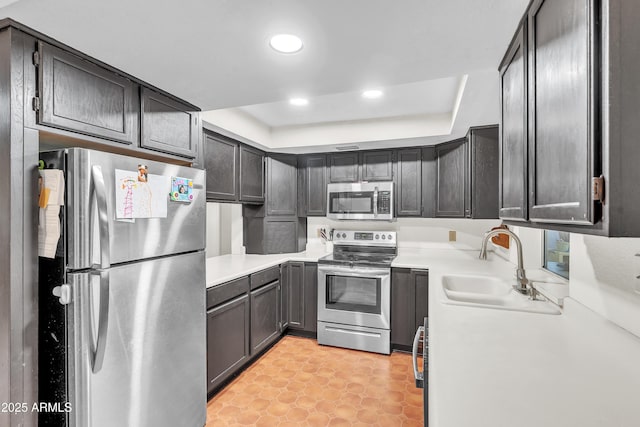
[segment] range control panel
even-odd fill
[[[364,231],[342,230],[334,230],[333,239],[334,244],[344,244],[376,246],[396,246],[396,231]]]
[[[379,191],[378,200],[378,214],[391,214],[391,191]]]

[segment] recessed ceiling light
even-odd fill
[[[373,90],[367,90],[362,93],[362,97],[369,99],[373,99],[380,98],[383,94],[384,93],[380,90],[375,89]]]
[[[270,46],[275,50],[282,53],[295,53],[301,50],[303,46],[302,40],[297,36],[289,34],[280,34],[273,36],[270,40]]]
[[[291,98],[289,101],[290,104],[296,106],[304,106],[308,105],[309,101],[308,99],[304,98]]]

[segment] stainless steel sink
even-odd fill
[[[545,300],[532,300],[527,296],[515,291],[511,283],[505,280],[489,276],[473,275],[446,275],[441,278],[445,299],[444,303],[474,307],[549,314],[561,314],[560,308]]]

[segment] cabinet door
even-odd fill
[[[270,155],[267,159],[267,207],[266,211],[268,216],[277,215],[285,215],[292,216],[296,215],[297,209],[297,164],[296,157],[291,155]]]
[[[294,217],[271,217],[264,219],[264,232],[262,245],[265,254],[290,253],[298,252],[298,240],[299,234],[298,225],[298,219]]]
[[[249,294],[244,294],[226,303],[215,307],[207,312],[207,362],[208,392],[210,392],[237,371],[248,359],[250,355],[249,342],[249,325],[250,319]]]
[[[598,37],[594,16],[594,0],[537,0],[532,3],[528,16],[529,79],[529,218],[536,222],[549,222],[587,225],[595,222],[591,185],[592,178],[599,167],[596,125],[598,121],[596,101],[598,82],[595,48]]]
[[[39,41],[38,50],[40,61],[38,67],[41,104],[37,116],[38,124],[64,129],[128,144],[137,143],[138,135],[139,106],[137,85],[125,78],[67,52]]]
[[[298,329],[305,329],[305,292],[304,281],[305,277],[304,272],[304,262],[290,262],[290,287],[289,310],[290,327]]]
[[[329,176],[330,182],[335,183],[345,182],[346,183],[359,181],[359,169],[358,152],[347,152],[349,153],[329,154],[330,169]]]
[[[317,333],[317,317],[318,295],[318,290],[317,286],[318,280],[317,263],[304,263],[304,297],[305,317],[304,330],[310,332]]]
[[[280,332],[283,332],[289,325],[290,289],[290,263],[288,262],[281,265],[280,282]]]
[[[435,216],[437,177],[437,164],[436,151],[434,146],[422,147],[422,216],[428,218],[432,218]]]
[[[506,56],[505,61],[500,70],[500,99],[501,103],[500,118],[500,142],[499,215],[501,219],[518,220],[527,220],[528,216],[527,195],[527,160],[528,156],[527,113],[527,71],[526,22],[519,30]]]
[[[361,179],[364,181],[391,181],[393,178],[393,157],[394,152],[390,150],[366,151],[360,153],[361,172]]]
[[[465,217],[465,187],[466,149],[466,139],[461,139],[453,142],[436,146],[436,160],[437,164],[436,177],[436,217]]]
[[[238,165],[238,145],[237,143],[222,137],[214,137],[212,134],[204,133],[204,147],[206,170],[206,192],[208,201],[225,200],[236,201],[238,188],[237,181],[238,173],[237,169]]]
[[[239,177],[240,185],[239,200],[242,202],[257,203],[264,203],[264,153],[260,151],[244,145],[240,145],[240,162]]]
[[[251,291],[251,332],[250,336],[251,348],[251,354],[255,355],[275,341],[279,335],[280,331],[279,324],[280,319],[279,312],[279,301],[280,295],[279,293],[280,281],[275,281],[255,290]]]
[[[398,150],[397,155],[397,191],[396,195],[397,205],[397,216],[420,216],[422,213],[422,168],[421,149],[412,149]]]
[[[326,193],[327,187],[327,178],[326,155],[322,154],[303,156],[303,165],[301,165],[304,171],[304,176],[303,183],[304,187],[303,192],[305,212],[307,216],[326,216],[327,197]]]
[[[468,200],[468,217],[476,219],[498,219],[499,181],[499,151],[498,136],[499,132],[497,126],[490,127],[472,128],[470,132],[469,149],[469,179],[468,184],[470,189]]]
[[[192,108],[165,95],[160,94],[143,87],[141,91],[141,143],[142,147],[190,158],[195,158],[197,153],[198,129],[198,112]]]
[[[412,345],[415,330],[412,330],[415,320],[415,286],[412,286],[411,279],[411,270],[400,268],[392,268],[391,289],[391,344],[397,346],[402,349],[406,349]]]

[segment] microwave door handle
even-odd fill
[[[377,217],[378,215],[378,189],[377,185],[374,189],[373,200],[373,213],[374,217]]]

